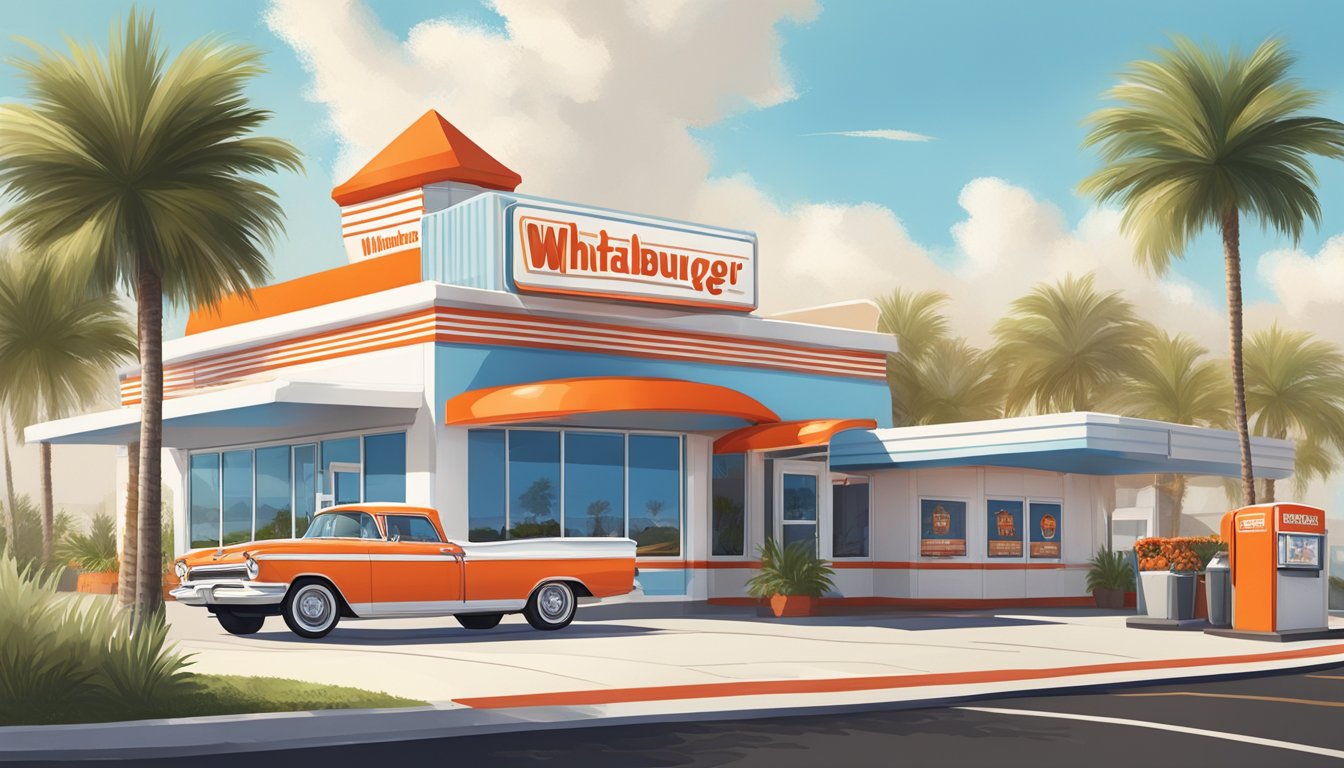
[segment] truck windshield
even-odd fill
[[[305,533],[304,538],[348,538],[381,539],[382,537],[372,516],[363,512],[347,512],[343,511],[319,514]]]

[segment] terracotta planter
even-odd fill
[[[76,591],[80,593],[93,594],[113,595],[117,593],[118,577],[117,571],[95,573],[81,572],[77,577]]]
[[[173,572],[164,572],[162,580],[162,586],[163,598],[166,602],[174,600],[170,593],[174,589],[180,587],[180,581]]]
[[[1124,594],[1123,608],[1137,608],[1137,591],[1126,591]]]
[[[776,617],[793,617],[810,616],[815,613],[818,601],[816,597],[810,597],[794,595],[777,595],[770,597],[771,609]]]
[[[1097,609],[1118,610],[1124,608],[1125,596],[1125,591],[1118,589],[1099,589],[1092,590]]]

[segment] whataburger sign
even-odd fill
[[[513,281],[520,290],[577,295],[624,300],[749,311],[756,308],[756,244],[754,236],[747,233],[666,222],[575,207],[517,203],[509,208],[509,252]]]

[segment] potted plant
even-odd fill
[[[1086,586],[1091,593],[1098,608],[1116,610],[1124,607],[1125,593],[1135,588],[1135,576],[1133,570],[1124,553],[1114,551],[1109,548],[1103,548],[1095,553],[1089,563]]]
[[[776,617],[805,616],[815,613],[818,597],[834,587],[831,577],[835,574],[830,565],[816,555],[811,542],[798,542],[782,549],[773,539],[768,541],[758,549],[761,565],[760,571],[748,581],[746,587],[749,595],[759,599],[769,599],[772,611]]]
[[[116,594],[118,575],[118,561],[115,534],[115,522],[109,514],[101,513],[94,517],[88,533],[70,533],[62,540],[59,555],[80,571],[75,591],[96,594]]]

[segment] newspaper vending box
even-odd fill
[[[1327,603],[1328,581],[1324,567],[1325,537],[1325,512],[1319,508],[1294,503],[1272,503],[1246,507],[1227,513],[1222,520],[1222,536],[1228,542],[1232,587],[1232,624],[1234,630],[1242,632],[1287,633],[1326,630],[1328,623]]]

